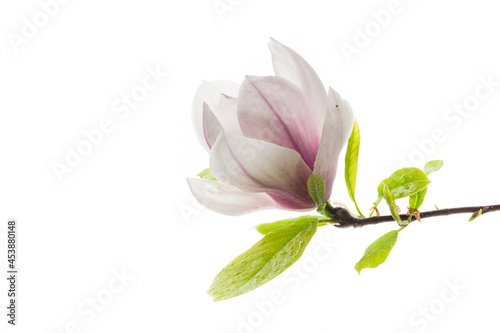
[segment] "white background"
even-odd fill
[[[486,0],[464,1],[400,1],[398,12],[378,31],[372,13],[387,9],[391,1],[292,1],[234,0],[221,18],[212,0],[196,1],[68,1],[33,35],[15,48],[10,40],[14,34],[21,36],[25,17],[30,21],[42,10],[37,0],[3,1],[0,6],[1,37],[0,50],[0,220],[4,234],[7,218],[19,219],[19,325],[13,328],[6,324],[6,281],[0,282],[1,332],[305,332],[388,332],[499,331],[498,242],[500,212],[488,214],[469,224],[465,215],[428,220],[413,224],[403,232],[387,261],[381,267],[357,274],[353,267],[367,246],[380,235],[397,227],[394,223],[351,230],[321,228],[290,276],[281,276],[252,293],[215,304],[206,293],[213,277],[232,259],[260,238],[253,225],[298,215],[287,211],[264,211],[241,217],[228,217],[206,210],[194,202],[185,179],[208,167],[208,157],[198,143],[192,129],[190,116],[193,94],[202,80],[227,79],[240,83],[245,75],[272,75],[272,68],[267,43],[270,36],[295,49],[315,68],[325,85],[335,87],[352,105],[362,133],[357,194],[359,204],[366,213],[376,196],[376,184],[399,167],[402,158],[421,168],[426,160],[442,158],[446,166],[430,177],[432,181],[423,209],[499,203],[498,161],[500,86],[463,117],[446,110],[472,100],[481,77],[500,82],[500,22],[495,2]],[[51,164],[65,161],[68,146],[74,148],[85,138],[81,131],[95,129],[104,118],[112,119],[115,128],[60,182]],[[112,110],[113,102],[142,83],[148,66],[170,73],[124,120]],[[369,27],[372,37],[348,59],[341,50],[342,43],[354,44],[358,31]],[[332,200],[350,205],[341,170],[336,180]],[[125,271],[132,279],[114,295],[106,290],[110,282],[117,289],[113,273]],[[94,312],[86,303],[95,296],[107,303]],[[435,130],[445,134],[440,142],[428,142]],[[272,294],[281,294],[280,304],[269,305]],[[2,238],[1,267],[5,271],[5,242]],[[449,283],[466,287],[454,293],[448,288]],[[429,307],[430,318],[418,313]]]

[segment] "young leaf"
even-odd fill
[[[302,216],[297,218],[293,218],[277,221],[276,222],[264,223],[257,225],[255,228],[258,232],[264,235],[276,229],[280,229],[281,228],[286,227],[294,223],[300,222],[307,223],[313,222],[323,217],[319,216],[312,216],[306,215],[308,216]]]
[[[209,180],[218,181],[212,173],[210,169],[211,168],[208,168],[204,170],[197,175],[198,176],[202,179]]]
[[[424,167],[424,172],[428,175],[433,172],[437,171],[443,166],[444,162],[441,160],[432,160],[434,161],[429,161]]]
[[[404,222],[401,220],[399,215],[401,211],[401,209],[396,205],[393,193],[392,192],[387,185],[387,184],[383,183],[383,194],[386,201],[390,209],[391,215],[393,216],[394,220],[398,222],[399,225],[405,225],[409,222],[406,221]]]
[[[323,178],[319,175],[315,174],[311,174],[311,175],[308,180],[307,183],[308,190],[311,197],[316,204],[321,205],[323,202],[323,198],[325,194],[325,186]]]
[[[410,208],[414,210],[417,210],[422,204],[424,200],[425,196],[427,192],[427,186],[425,189],[410,196],[409,203]],[[434,161],[429,161],[424,167],[424,172],[428,175],[432,173],[433,172],[437,171],[443,166],[444,162],[441,160],[432,160]]]
[[[379,238],[368,247],[365,251],[363,256],[360,260],[355,266],[355,270],[360,274],[361,270],[365,268],[374,268],[378,266],[384,262],[388,256],[390,252],[396,243],[399,231],[400,231],[405,227],[401,227],[400,229],[391,231],[387,233]]]
[[[424,189],[431,182],[423,171],[417,168],[412,167],[400,169],[395,172],[388,178],[382,181],[378,187],[378,198],[374,205],[377,205],[384,196],[383,193],[383,184],[386,184],[393,193],[395,199],[398,199],[406,197],[416,193]]]
[[[474,212],[468,221],[471,222],[482,214],[482,209],[481,209],[478,211]]]
[[[355,206],[360,216],[364,217],[359,208],[355,199],[355,193],[357,176],[358,160],[359,151],[360,143],[360,133],[358,125],[356,121],[354,121],[353,129],[349,139],[346,153],[345,162],[345,179],[347,188],[349,195]]]
[[[307,245],[317,230],[318,220],[298,219],[298,221],[287,226],[273,230],[268,233],[258,242],[248,250],[236,258],[225,267],[214,279],[208,293],[215,301],[219,301],[240,295],[250,291],[268,282],[280,274],[300,258]]]
[[[427,192],[427,187],[421,191],[416,193],[416,194],[411,195],[409,201],[409,205],[411,209],[415,210],[419,209],[423,202],[426,194]]]

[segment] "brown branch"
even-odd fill
[[[359,218],[351,215],[346,209],[339,207],[330,207],[326,210],[330,211],[328,217],[332,218],[331,223],[340,228],[353,227],[359,227],[387,222],[395,221],[391,215],[369,217],[367,218]],[[500,211],[500,204],[496,205],[477,206],[469,207],[463,207],[444,209],[439,209],[431,211],[420,212],[420,219],[457,214],[471,213],[475,213],[482,209],[482,214],[496,211]],[[410,216],[409,214],[401,214],[400,216],[401,220],[408,220]],[[413,214],[411,221],[415,221],[415,217]]]

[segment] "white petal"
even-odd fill
[[[214,211],[228,215],[240,215],[268,207],[277,207],[277,204],[266,193],[256,193],[244,192],[237,188],[223,183],[219,181],[214,181],[195,178],[186,179],[193,194],[200,204]]]
[[[249,138],[223,131],[212,148],[210,155],[210,168],[215,177],[223,182],[237,187],[244,191],[253,192],[267,192],[282,208],[297,209],[314,208],[314,203],[308,194],[307,181],[311,171],[296,151],[263,141]]]
[[[214,112],[221,124],[224,130],[237,134],[243,134],[241,130],[238,118],[237,107],[238,99],[221,93],[219,101]]]
[[[328,110],[325,121],[319,149],[313,173],[317,174],[323,177],[326,187],[324,200],[330,199],[333,182],[336,176],[338,159],[342,149],[348,140],[353,128],[354,120],[354,115],[348,102],[342,99],[337,92],[330,88],[328,98]]]
[[[207,103],[211,110],[215,111],[221,94],[236,97],[240,86],[230,81],[203,81],[195,94],[195,96],[192,107],[192,120],[195,132],[202,146],[209,152],[209,148],[206,142],[203,131],[203,103]]]
[[[223,129],[219,121],[210,108],[205,102],[203,105],[203,130],[205,141],[210,149],[215,142],[220,133]]]
[[[302,90],[310,102],[314,112],[314,119],[319,128],[322,128],[327,110],[327,96],[325,88],[314,69],[298,54],[295,51],[273,39],[272,38],[268,45],[272,55],[272,59],[274,70],[276,75],[285,78],[293,83]]]

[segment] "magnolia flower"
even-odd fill
[[[352,130],[354,117],[348,102],[342,99],[336,91],[330,88],[327,94],[323,85],[313,68],[296,52],[272,39],[269,44],[275,76],[247,76],[240,86],[228,81],[203,82],[195,96],[192,113],[194,126],[199,141],[209,154],[209,167],[216,180],[195,178],[188,179],[190,189],[198,201],[209,209],[228,215],[239,215],[267,207],[295,210],[309,210],[317,206],[308,193],[307,180],[311,174],[319,174],[323,179],[326,187],[323,203],[330,197],[337,169],[338,157]]]

